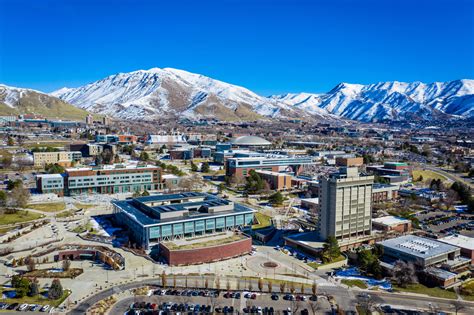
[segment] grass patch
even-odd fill
[[[457,299],[457,295],[454,292],[442,289],[438,287],[432,288],[427,287],[421,284],[411,284],[404,288],[397,286],[393,286],[395,292],[406,292],[422,294],[428,295],[434,297],[450,299]]]
[[[76,211],[71,209],[71,210],[64,211],[59,213],[54,216],[57,218],[66,218],[72,216],[74,216]]]
[[[64,290],[63,292],[63,296],[56,300],[51,300],[45,297],[47,294],[47,290],[42,290],[39,295],[33,297],[27,296],[26,296],[22,298],[10,298],[2,299],[2,302],[10,304],[17,303],[21,304],[25,303],[30,304],[51,305],[49,306],[57,307],[71,294],[71,290]],[[10,290],[3,290],[2,293],[5,292],[12,291]]]
[[[356,279],[342,279],[341,282],[342,283],[347,285],[351,287],[354,286],[358,287],[362,289],[367,289],[368,287],[366,283],[364,281]]]
[[[244,239],[244,236],[236,234],[225,238],[221,238],[212,240],[206,240],[202,242],[191,243],[189,244],[178,245],[175,243],[171,242],[165,243],[165,247],[166,246],[171,250],[182,250],[200,248],[204,246],[206,247],[226,244],[240,240]]]
[[[76,227],[72,230],[72,232],[77,233],[82,233],[88,231],[90,231],[92,228],[92,224],[89,222],[85,223],[87,224],[83,224]]]
[[[259,223],[257,224],[252,225],[252,229],[258,229],[267,227],[271,225],[271,217],[260,212],[256,212],[255,215],[256,218]]]
[[[471,280],[461,285],[460,292],[464,300],[474,301],[474,280]]]
[[[55,212],[62,211],[66,209],[66,207],[65,203],[61,202],[56,202],[58,203],[46,203],[32,204],[28,204],[26,207],[26,208],[33,209],[45,212]]]
[[[79,209],[87,209],[92,208],[98,206],[95,204],[90,204],[78,203],[74,203],[74,206]]]
[[[319,267],[331,264],[342,261],[346,259],[346,257],[342,255],[340,255],[340,256],[336,258],[329,262],[325,263],[318,264],[320,263],[312,262],[308,263],[308,267],[309,266],[315,269],[318,269]]]
[[[28,272],[24,274],[25,277],[44,278],[74,278],[78,276],[83,273],[83,269],[77,268],[70,268],[70,269],[66,271],[52,272],[51,270],[47,269],[40,269]]]
[[[430,170],[413,170],[412,173],[413,181],[418,181],[421,175],[423,179],[423,181],[437,179],[435,180],[439,179],[442,181],[447,181],[447,178],[444,176],[440,174]]]
[[[24,210],[20,210],[12,214],[4,214],[0,215],[0,225],[5,225],[19,223],[26,222],[38,219],[42,217],[43,217],[43,215],[36,213]]]

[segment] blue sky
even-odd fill
[[[111,74],[155,67],[172,67],[202,74],[231,83],[241,85],[264,95],[289,92],[325,92],[340,82],[369,83],[392,80],[434,82],[474,77],[474,0],[438,0],[335,0],[331,1],[289,0],[151,1],[30,0],[0,0],[0,83],[16,86],[32,88],[48,92],[64,86],[74,87],[100,79]]]

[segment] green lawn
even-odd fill
[[[54,203],[46,203],[32,204],[28,204],[26,207],[26,208],[33,209],[45,212],[56,212],[61,211],[66,209],[66,207],[65,203],[61,202],[58,202]]]
[[[366,283],[364,281],[356,279],[342,279],[341,281],[342,283],[347,285],[351,287],[354,286],[364,289],[367,289],[368,287]]]
[[[36,213],[31,212],[31,211],[20,210],[15,213],[11,214],[6,214],[0,215],[0,225],[5,225],[19,223],[35,220],[40,218],[44,216],[43,215]]]
[[[432,288],[427,287],[421,284],[410,284],[405,288],[399,287],[394,285],[393,287],[395,292],[408,292],[428,295],[434,297],[452,299],[457,299],[457,296],[454,292],[442,289],[438,287]]]
[[[62,297],[56,300],[51,300],[47,298],[44,298],[42,294],[46,293],[46,291],[42,291],[40,295],[32,297],[28,296],[26,296],[22,298],[10,298],[2,299],[2,302],[10,304],[17,303],[21,304],[25,303],[30,304],[51,305],[49,306],[57,307],[71,294],[71,290],[64,290],[63,295]],[[9,290],[2,290],[5,291],[11,291]]]
[[[439,179],[442,181],[447,181],[447,178],[444,176],[440,174],[433,171],[427,170],[421,170],[417,169],[419,170],[413,170],[412,173],[413,180],[416,181],[418,180],[421,175],[423,177],[423,181],[435,179]]]
[[[346,259],[346,257],[342,255],[340,255],[340,256],[332,260],[331,262],[319,264],[315,262],[312,262],[308,263],[309,266],[315,269],[317,269],[322,266],[328,265],[334,263],[342,261]]]
[[[252,225],[252,229],[258,229],[267,227],[271,225],[271,217],[260,212],[256,212],[255,215],[256,218],[259,223],[257,224]]]

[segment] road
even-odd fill
[[[466,185],[472,189],[474,189],[474,185],[471,181],[464,178],[455,173],[451,173],[440,168],[429,165],[421,165],[419,166],[429,170],[440,174],[444,176],[453,181],[457,181],[462,183]]]

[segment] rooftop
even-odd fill
[[[211,236],[207,236],[203,237],[187,239],[180,239],[168,242],[165,242],[162,244],[171,250],[186,250],[207,247],[222,245],[242,240],[248,237],[244,235],[240,234],[236,234],[230,231],[219,234],[215,234]]]
[[[383,216],[385,217],[376,218],[372,219],[372,222],[389,226],[393,226],[401,224],[405,224],[410,222],[410,220],[398,217],[392,216]]]
[[[451,245],[471,250],[474,250],[474,238],[472,237],[456,234],[457,235],[453,235],[447,236],[443,238],[438,239],[438,241]]]
[[[232,140],[231,143],[234,145],[253,146],[267,146],[272,144],[268,141],[260,137],[254,136],[242,136]]]
[[[434,240],[420,237],[413,235],[407,235],[387,240],[380,242],[383,246],[412,256],[417,257],[424,259],[456,251],[459,248],[451,245],[450,245]]]
[[[194,192],[185,192],[181,193],[154,195],[119,201],[113,201],[112,203],[119,208],[129,216],[134,218],[137,222],[143,225],[152,225],[173,222],[231,214],[238,213],[251,213],[255,212],[253,209],[216,196],[204,193]]]

